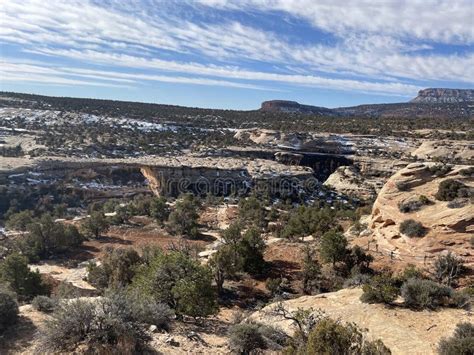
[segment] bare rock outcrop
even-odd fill
[[[419,91],[418,96],[410,101],[416,103],[453,103],[470,102],[474,102],[474,89],[459,89],[437,88],[428,88]]]
[[[366,199],[370,199],[376,197],[376,187],[371,183],[362,177],[358,169],[353,166],[341,166],[334,171],[324,183],[325,186],[331,187],[340,193],[350,196]]]
[[[390,308],[383,305],[362,303],[360,297],[362,293],[362,289],[345,289],[335,292],[312,296],[304,296],[282,302],[289,311],[295,311],[299,308],[305,309],[322,310],[328,317],[346,322],[353,322],[362,329],[367,329],[369,339],[379,339],[395,354],[436,354],[437,345],[441,338],[450,336],[453,332],[457,323],[464,321],[470,321],[470,315],[466,311],[458,309],[443,309],[435,312],[431,311],[416,311],[396,307]],[[288,334],[292,335],[296,329],[291,322],[271,313],[276,304],[271,304],[249,316],[251,320],[279,327]]]
[[[396,259],[409,263],[429,263],[440,253],[452,252],[461,257],[468,266],[474,266],[474,248],[471,243],[471,238],[474,231],[474,208],[469,198],[459,199],[456,203],[437,200],[435,196],[442,181],[449,179],[454,179],[466,185],[467,189],[474,189],[474,180],[470,175],[459,173],[467,170],[469,166],[455,166],[448,172],[441,176],[437,176],[434,172],[435,163],[413,163],[400,170],[389,179],[380,192],[374,204],[369,224],[374,238],[382,252],[392,252]],[[426,231],[426,235],[420,238],[410,237],[400,232],[400,226],[402,222],[411,218],[421,223]],[[402,206],[414,201],[419,205],[412,210],[403,212]]]
[[[456,161],[463,164],[474,164],[474,143],[471,141],[460,141],[462,140],[450,141],[446,140],[442,141],[437,140],[437,141],[428,140],[422,142],[422,144],[415,150],[411,152],[411,155],[419,159],[428,160],[433,159],[440,160],[449,159],[449,161]]]

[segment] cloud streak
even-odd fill
[[[153,1],[87,1],[72,0],[64,1],[14,0],[1,3],[0,41],[19,47],[22,53],[36,56],[37,65],[29,65],[5,58],[0,73],[2,81],[50,82],[59,85],[76,85],[136,87],[148,82],[160,82],[260,90],[280,90],[295,87],[323,88],[359,92],[411,96],[429,81],[474,84],[474,54],[471,45],[474,41],[473,4],[470,0],[444,1],[402,1],[382,0],[375,3],[367,1],[245,0]],[[294,34],[258,27],[258,21],[251,24],[237,21],[233,14],[250,14],[257,17],[278,12],[305,21],[316,30],[333,36],[331,41],[295,41]],[[459,45],[460,51],[437,51],[439,44]],[[68,65],[48,65],[51,60],[55,62],[70,61]]]

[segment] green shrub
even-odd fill
[[[46,313],[52,312],[56,306],[57,305],[57,301],[49,297],[40,295],[35,297],[32,301],[32,306],[37,310]]]
[[[343,261],[345,259],[348,252],[347,247],[348,242],[345,236],[341,232],[334,230],[330,230],[323,235],[321,239],[320,246],[320,254],[322,258],[325,262],[332,262],[333,266],[339,261]]]
[[[404,282],[412,278],[423,279],[425,278],[424,274],[422,270],[417,268],[416,266],[412,264],[408,264],[404,269],[399,278],[402,282]]]
[[[462,273],[464,270],[463,261],[450,252],[445,255],[439,255],[434,263],[434,274],[437,281],[441,283],[446,285],[451,286]]]
[[[419,222],[412,219],[407,219],[409,220],[404,220],[400,225],[399,229],[401,233],[405,234],[410,237],[422,237],[426,235],[427,231],[427,229]]]
[[[103,212],[99,211],[91,212],[89,217],[85,219],[81,226],[82,232],[88,237],[99,238],[101,234],[107,231],[109,227],[109,223],[105,216]]]
[[[266,246],[264,241],[261,236],[260,232],[255,228],[249,228],[243,235],[241,240],[238,246],[240,256],[241,255],[243,263],[243,270],[248,273],[252,275],[256,275],[264,273],[266,268],[267,264],[264,259],[263,254]]]
[[[404,181],[399,181],[395,183],[395,184],[398,190],[402,192],[405,192],[410,190],[410,184]]]
[[[373,256],[365,252],[361,247],[356,245],[351,249],[347,251],[346,257],[344,261],[346,265],[347,270],[351,270],[354,268],[358,268],[358,271],[362,273],[371,273],[370,264],[374,259]]]
[[[457,199],[450,201],[447,203],[447,207],[451,209],[462,208],[468,204],[469,202],[468,200],[464,199]]]
[[[327,208],[301,206],[291,211],[290,212],[288,219],[282,231],[282,237],[294,239],[301,238],[311,235],[315,236],[321,236],[326,232],[332,229],[339,229],[339,219],[337,215],[337,211]]]
[[[266,216],[266,210],[262,201],[255,196],[251,196],[244,199],[239,200],[239,219],[243,222],[249,223],[259,227],[264,227],[267,225]]]
[[[300,349],[292,349],[286,353],[295,354],[299,353],[312,354],[372,354],[383,355],[392,353],[380,340],[374,341],[368,341],[362,331],[354,323],[343,324],[326,317],[319,321],[311,331],[306,343],[299,346]]]
[[[8,291],[6,285],[0,285],[0,334],[11,326],[15,324],[18,319],[18,315],[19,311],[17,303],[15,299],[14,293]]]
[[[4,260],[0,262],[0,282],[6,283],[22,300],[28,300],[38,295],[47,294],[48,292],[46,285],[44,285],[38,272],[32,272],[28,266],[28,260],[26,257],[19,254],[11,254],[4,259]]]
[[[260,349],[281,350],[286,344],[288,340],[288,336],[282,331],[270,326],[256,323],[243,323],[232,326],[229,330],[229,343],[232,350],[241,354],[248,354]]]
[[[241,354],[248,354],[253,351],[259,349],[266,349],[266,345],[265,341],[263,337],[259,331],[259,327],[257,324],[249,323],[245,323],[236,325],[230,328],[229,333],[229,342],[231,349]]]
[[[18,242],[18,246],[22,253],[27,256],[31,261],[35,261],[65,252],[74,247],[81,245],[84,239],[75,226],[55,222],[49,214],[44,214],[41,218],[35,219],[30,223],[26,227],[28,233],[22,236]]]
[[[426,205],[433,204],[433,203],[429,198],[424,195],[420,195],[419,197],[419,201],[424,205]]]
[[[212,274],[210,269],[206,266],[202,266],[198,261],[193,259],[186,253],[177,251],[173,251],[166,254],[162,253],[158,253],[145,264],[141,265],[138,269],[131,286],[132,289],[139,294],[153,298],[157,302],[166,304],[171,308],[179,315],[186,315],[194,317],[200,317],[214,314],[217,310],[217,298],[212,286]]]
[[[438,349],[440,355],[470,355],[474,354],[474,324],[465,322],[465,323],[458,323],[454,332],[453,336],[447,339],[442,339],[439,344]]]
[[[472,167],[468,167],[470,168],[460,170],[460,174],[464,176],[473,176],[474,174],[474,167],[470,166]]]
[[[190,194],[186,194],[177,201],[175,205],[175,209],[169,214],[168,221],[168,228],[171,233],[188,237],[192,239],[198,237],[198,218],[199,216],[197,212],[199,208],[199,204],[195,197]]]
[[[438,177],[446,175],[446,174],[452,170],[452,166],[444,164],[435,164],[437,165],[430,166],[428,170],[429,170],[431,174]]]
[[[9,229],[15,230],[26,231],[29,224],[33,222],[33,215],[32,211],[28,210],[26,210],[16,213],[15,213],[9,216],[5,224],[5,226]]]
[[[467,186],[457,180],[453,179],[448,179],[443,181],[439,185],[438,190],[435,196],[437,200],[446,201],[451,201],[459,197],[469,197],[469,192]]]
[[[80,289],[72,285],[71,283],[63,281],[53,290],[52,297],[56,299],[69,299],[81,297],[81,293]]]
[[[399,211],[403,213],[408,213],[420,210],[423,205],[422,202],[421,202],[417,200],[412,200],[408,201],[401,203],[398,204]]]
[[[351,271],[350,276],[344,281],[343,288],[348,288],[362,286],[370,282],[371,278],[372,277],[368,274],[364,273],[361,272],[361,268],[357,266],[356,266],[351,269]]]
[[[417,279],[413,278],[404,283],[401,288],[401,294],[407,307],[418,309],[435,309],[439,307],[449,305],[454,292],[450,287],[444,286],[429,280]]]
[[[135,268],[141,261],[140,257],[134,249],[128,248],[116,248],[118,249],[107,248],[105,253],[101,260],[101,265],[90,264],[88,268],[88,281],[94,286],[100,289],[104,289],[110,287],[122,287],[128,285],[131,281],[135,273]]]
[[[163,225],[164,223],[168,218],[170,213],[169,208],[167,204],[165,199],[162,197],[156,197],[151,200],[150,205],[150,216],[156,220],[159,225]]]
[[[420,210],[423,206],[433,204],[433,202],[424,195],[420,195],[417,199],[411,199],[407,201],[399,203],[398,207],[401,213],[408,213]]]
[[[363,293],[361,297],[361,301],[367,303],[380,303],[389,304],[393,302],[398,296],[400,291],[396,284],[397,284],[397,281],[387,274],[381,274],[373,277],[368,283],[363,285]]]
[[[145,323],[151,320],[162,326],[167,325],[166,320],[163,324],[163,319],[169,319],[169,309],[150,304],[137,304],[136,299],[129,297],[123,292],[117,290],[100,299],[80,300],[72,300],[62,303],[52,314],[51,320],[47,320],[42,335],[40,350],[47,352],[55,352],[74,351],[79,344],[84,344],[87,350],[105,353],[122,353],[126,354],[143,352],[150,338],[146,331]],[[151,319],[158,309],[166,313],[164,318],[160,316],[160,320]],[[152,310],[148,313],[146,309]]]
[[[321,267],[316,258],[315,257],[315,250],[308,246],[305,246],[302,251],[303,251],[303,256],[301,272],[302,276],[302,289],[305,294],[310,294],[314,292],[318,292],[321,287]]]
[[[282,279],[280,278],[268,278],[266,281],[265,285],[266,289],[270,292],[271,296],[274,297],[282,293],[282,289],[281,285],[282,283]]]

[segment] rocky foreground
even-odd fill
[[[394,355],[399,354],[436,354],[437,343],[443,338],[451,336],[458,322],[471,321],[472,317],[469,312],[457,309],[443,309],[437,312],[427,311],[413,311],[405,308],[389,307],[378,304],[367,304],[360,301],[362,289],[344,289],[340,291],[313,296],[305,296],[282,302],[291,311],[295,311],[299,308],[306,310],[311,309],[315,311],[320,310],[333,319],[338,319],[344,322],[353,322],[363,329],[367,329],[369,337],[373,339],[381,339]],[[291,336],[295,330],[291,321],[283,319],[271,313],[276,304],[272,304],[249,316],[251,320],[273,325],[279,327]]]

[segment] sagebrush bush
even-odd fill
[[[426,235],[427,231],[427,229],[419,222],[412,219],[407,219],[409,220],[404,220],[400,225],[400,229],[399,227],[400,232],[410,237],[422,237]]]
[[[80,344],[84,344],[88,349],[104,353],[123,353],[128,354],[132,353],[143,352],[150,337],[146,331],[145,323],[153,320],[153,324],[162,327],[167,327],[167,323],[163,320],[169,316],[169,308],[160,307],[152,303],[144,304],[139,304],[135,298],[131,298],[123,292],[116,290],[113,292],[109,292],[105,297],[85,300],[78,299],[62,302],[52,314],[52,318],[45,323],[40,347],[41,351],[51,352],[72,351]],[[162,310],[165,314],[164,318],[158,315],[158,310]]]
[[[399,191],[405,192],[410,190],[410,187],[408,183],[404,181],[399,181],[395,183],[396,186]]]
[[[439,344],[438,349],[440,355],[470,355],[474,354],[474,324],[465,322],[457,324],[455,331],[452,337],[446,339],[442,339]]]
[[[448,208],[454,209],[458,208],[462,208],[468,204],[469,202],[468,200],[464,199],[454,199],[456,200],[449,201],[447,205]]]
[[[464,176],[473,176],[474,174],[474,167],[469,167],[469,168],[461,170],[460,171],[459,173]]]
[[[437,281],[446,285],[451,286],[456,280],[464,271],[464,267],[462,259],[449,252],[448,254],[444,255],[439,255],[434,263],[434,275]]]
[[[351,323],[347,324],[342,324],[329,318],[324,318],[317,323],[310,333],[307,341],[305,354],[369,354],[380,355],[391,354],[390,350],[379,340],[373,341],[368,341],[360,329],[356,325]]]
[[[439,307],[449,305],[454,292],[452,288],[438,284],[438,283],[428,280],[412,278],[404,283],[401,288],[401,294],[407,307],[419,309],[435,309]]]
[[[0,285],[0,335],[4,331],[9,327],[13,325],[17,322],[18,318],[19,309],[13,292],[9,292],[4,285]]]
[[[439,177],[445,175],[452,170],[452,166],[444,164],[437,164],[432,166],[428,169],[432,175]]]
[[[424,204],[420,201],[416,200],[412,200],[408,201],[401,203],[398,204],[399,211],[403,213],[408,213],[420,210],[423,205]]]
[[[108,287],[123,287],[129,284],[135,274],[135,268],[141,261],[139,254],[133,248],[108,248],[101,260],[101,265],[90,264],[88,267],[88,281],[94,286],[102,290]]]
[[[469,197],[469,192],[466,185],[457,180],[453,179],[448,179],[443,181],[439,184],[438,191],[435,196],[437,200],[446,201],[451,201],[459,197]]]
[[[153,298],[156,302],[168,304],[175,311],[177,315],[186,315],[194,317],[208,316],[217,312],[217,296],[212,286],[212,274],[210,269],[206,266],[204,266],[184,252],[178,251],[174,251],[166,254],[162,253],[157,253],[145,264],[139,267],[130,288],[139,294]]]
[[[32,306],[37,310],[43,312],[48,313],[53,311],[57,304],[57,301],[49,297],[39,295],[34,298],[32,302]]]
[[[363,293],[361,297],[361,301],[367,303],[381,303],[390,304],[398,297],[399,293],[399,289],[396,284],[396,280],[391,277],[392,276],[385,274],[374,276],[369,282],[363,285]]]
[[[259,325],[252,323],[245,323],[241,324],[237,324],[229,329],[229,342],[231,349],[239,353],[246,354],[258,349],[266,349],[266,344],[264,339],[262,335],[259,331]]]
[[[259,349],[281,350],[286,345],[289,338],[284,332],[271,326],[257,323],[241,323],[231,327],[229,330],[229,341],[231,349],[236,352],[244,354],[247,354]]]

